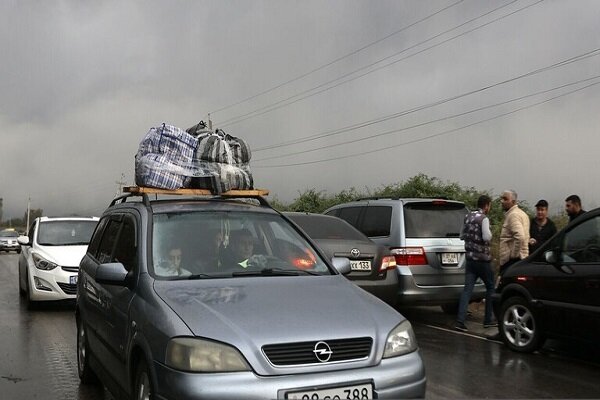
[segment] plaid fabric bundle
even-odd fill
[[[192,164],[198,142],[196,138],[179,128],[164,123],[159,127],[152,127],[141,142],[135,158],[135,180],[137,185],[166,189],[176,189],[189,186],[192,174],[189,170]]]
[[[204,162],[204,173],[196,175],[197,177],[192,178],[191,188],[208,189],[215,193],[222,193],[234,189],[253,189],[253,178],[248,164],[243,164],[233,165],[222,163]]]
[[[249,162],[251,158],[251,152],[249,147],[244,140],[230,135],[221,130],[213,132],[202,132],[198,137],[198,145],[196,151],[196,158],[201,160],[232,164],[245,164]]]

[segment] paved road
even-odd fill
[[[485,332],[477,321],[467,321],[472,333],[466,335],[450,330],[453,317],[443,314],[436,306],[401,310],[413,323],[427,370],[428,382],[427,399],[461,398],[600,398],[600,353],[552,343],[539,353],[523,355],[512,352],[500,344],[481,337]],[[18,295],[17,276],[17,255],[1,253],[0,258],[0,358],[0,399],[45,399],[112,400],[111,396],[100,387],[88,387],[80,385],[77,375],[75,349],[76,343],[73,305],[48,305],[34,311],[28,311]]]

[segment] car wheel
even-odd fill
[[[454,303],[449,303],[441,305],[441,307],[444,313],[448,314],[455,315],[458,313],[458,306],[459,306],[458,302]]]
[[[27,304],[28,311],[29,310],[33,310],[36,308],[37,302],[36,302],[31,299],[31,293],[28,274],[26,274],[25,283],[25,297]]]
[[[505,344],[512,350],[520,352],[532,352],[542,346],[544,340],[541,333],[541,327],[538,319],[529,302],[524,297],[512,297],[502,303],[501,319],[499,328],[500,333]]]
[[[154,399],[152,379],[150,375],[149,370],[146,364],[143,360],[140,360],[135,377],[135,381],[133,389],[133,400],[150,400]]]
[[[78,318],[77,327],[77,358],[78,374],[82,383],[87,384],[97,383],[98,379],[95,373],[91,368],[89,364],[89,357],[90,353],[87,340],[87,333],[82,321]]]

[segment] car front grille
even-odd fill
[[[371,351],[372,343],[372,339],[368,337],[358,338],[330,340],[291,343],[267,345],[263,346],[262,350],[265,355],[272,364],[278,366],[285,366],[315,364],[341,362],[368,358]],[[323,349],[322,343],[326,343],[331,351],[331,357],[326,361],[321,361],[327,357],[321,356],[321,360],[317,357],[318,349]]]
[[[76,295],[77,291],[77,285],[75,284],[70,284],[58,282],[58,285],[62,290],[65,294],[70,295]]]
[[[77,273],[79,271],[79,267],[78,266],[74,267],[66,266],[61,266],[62,270],[69,272],[73,272]]]

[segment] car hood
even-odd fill
[[[241,349],[247,348],[259,349],[266,344],[359,337],[385,338],[390,331],[404,319],[397,311],[351,283],[341,275],[330,276],[258,277],[244,277],[228,279],[209,279],[189,281],[155,281],[154,288],[157,293],[187,325],[194,335],[213,339],[232,344]]]
[[[88,245],[77,245],[75,246],[36,246],[33,252],[38,254],[47,260],[55,263],[61,266],[65,266],[78,267],[87,250]]]

